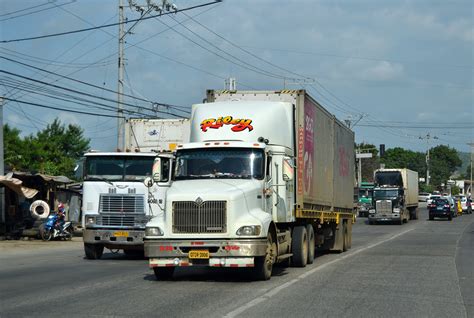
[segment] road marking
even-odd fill
[[[249,309],[269,299],[277,294],[284,289],[325,268],[331,265],[341,261],[365,251],[392,240],[409,232],[415,229],[412,228],[391,236],[386,239],[359,249],[354,250],[345,254],[338,258],[330,261],[308,271],[300,275],[296,278],[284,283],[277,287],[272,289],[259,297],[256,298],[244,305],[226,314],[224,317],[231,318],[235,317],[240,314]]]

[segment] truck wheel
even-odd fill
[[[347,222],[343,222],[343,247],[342,251],[344,252],[348,250],[349,246],[348,239],[348,235]]]
[[[431,221],[434,220],[434,216],[429,216],[429,220]]]
[[[293,266],[298,267],[305,267],[307,263],[307,258],[308,254],[307,249],[308,248],[306,226],[295,226],[292,235],[292,252],[293,254],[291,262]]]
[[[307,264],[311,264],[314,262],[315,254],[315,238],[313,226],[310,224],[309,223],[306,227],[307,234],[308,236],[308,249]]]
[[[172,278],[175,270],[175,267],[154,267],[153,269],[155,276],[157,280],[168,280]]]
[[[96,259],[100,259],[103,253],[104,247],[103,245],[98,244],[94,244],[84,243],[84,248],[85,254],[87,259],[95,260]]]
[[[256,256],[255,261],[254,276],[256,280],[269,280],[271,276],[274,262],[275,263],[277,255],[277,248],[272,236],[270,232],[267,237],[267,245],[266,252],[265,256],[257,257]]]
[[[448,217],[449,222],[450,221],[452,221],[452,216],[450,214]]]

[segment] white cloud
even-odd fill
[[[404,72],[404,67],[400,64],[392,63],[385,61],[381,61],[376,64],[363,70],[359,75],[361,79],[368,80],[391,80],[402,76]]]

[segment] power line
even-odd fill
[[[64,6],[72,3],[76,1],[74,0],[72,1],[58,5],[54,4],[54,6],[38,10],[20,15],[3,19],[0,20],[0,22],[1,22],[18,18],[20,17],[32,15],[32,14],[41,12],[56,8],[57,7]],[[25,11],[26,9],[22,10],[18,10],[21,11]],[[41,5],[40,5],[36,7],[43,6]],[[51,4],[51,2],[47,3],[50,4]],[[44,3],[43,5],[45,5]]]
[[[137,19],[127,20],[123,22],[116,23],[106,24],[100,26],[81,29],[50,34],[43,35],[39,36],[15,39],[9,40],[0,40],[0,43],[5,43],[3,44],[9,43],[27,41],[47,38],[60,36],[79,33],[104,28],[115,26],[122,24],[126,24],[134,22],[141,20],[145,20],[162,16],[167,15],[173,14],[177,12],[181,12],[191,10],[198,8],[207,6],[222,2],[222,0],[215,0],[215,1],[193,6],[182,9],[177,10],[174,12],[163,12],[159,14]]]
[[[283,71],[294,75],[300,77],[307,79],[312,79],[310,77],[296,73],[292,71],[282,67],[278,65],[260,57],[252,52],[247,50],[219,34],[198,21],[184,12],[183,13],[183,14],[196,23],[205,29],[228,43],[244,52],[261,61],[278,69]]]
[[[1,17],[5,16],[10,15],[21,12],[33,9],[46,5],[50,4],[50,1],[47,1],[47,2],[37,5],[14,11],[2,14],[0,16]]]
[[[50,71],[40,68],[21,62],[8,58],[0,56],[0,58],[7,60],[11,62],[15,63],[43,72],[50,74],[72,81],[91,87],[112,93],[119,94],[113,90],[76,79]],[[123,93],[122,95],[131,98],[141,101],[149,103],[153,105],[159,105],[169,107],[175,109],[185,108],[182,106],[178,106],[170,104],[158,102],[151,101],[146,99]],[[56,85],[40,81],[38,82],[44,83],[44,85],[54,86]],[[30,78],[24,77],[33,81],[39,81]],[[59,85],[58,88],[62,88]],[[116,101],[108,99],[110,101]],[[3,71],[0,70],[0,72],[5,72]],[[189,113],[191,112],[186,112]]]
[[[2,99],[9,101],[20,103],[33,106],[50,109],[59,110],[63,111],[68,112],[83,114],[95,116],[107,117],[116,118],[119,116],[115,115],[111,115],[94,113],[81,111],[67,109],[56,107],[29,102],[13,99],[6,97]]]
[[[257,66],[251,64],[239,58],[234,55],[223,50],[208,40],[198,34],[182,24],[180,25],[191,33],[219,51],[231,57],[231,58],[222,55],[195,41],[183,33],[179,31],[174,28],[171,28],[172,30],[191,42],[203,49],[213,54],[230,63],[254,72],[265,76],[279,79],[283,79],[287,78],[287,77],[267,71]],[[164,25],[170,27],[167,23],[159,19],[155,19]],[[175,18],[173,17],[171,18],[177,22]],[[238,63],[233,60],[240,61]]]

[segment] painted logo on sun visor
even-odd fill
[[[250,119],[235,119],[231,116],[224,116],[226,117],[210,118],[206,119],[202,121],[200,125],[203,132],[207,132],[208,128],[213,129],[218,129],[226,125],[230,125],[234,126],[230,129],[234,132],[240,132],[246,129],[250,131],[254,130],[252,124],[251,126],[252,120]]]

